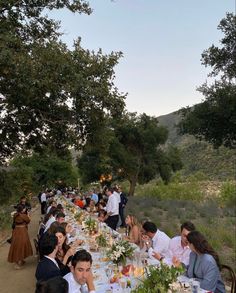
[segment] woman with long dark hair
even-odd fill
[[[62,271],[62,275],[64,275],[69,272],[70,272],[68,265],[72,256],[73,256],[76,251],[74,247],[70,247],[70,246],[66,244],[67,236],[66,238],[66,233],[65,229],[61,226],[57,226],[54,231],[54,235],[57,236],[58,240],[58,250],[56,256],[56,260],[58,264],[61,271]]]
[[[191,231],[187,236],[188,243],[191,250],[189,264],[187,267],[187,276],[190,278],[194,278],[200,282],[200,287],[205,290],[218,293],[225,293],[225,288],[220,275],[220,263],[218,255],[211,246],[206,239],[200,232],[196,231]]]

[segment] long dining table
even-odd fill
[[[92,268],[96,293],[129,293],[139,285],[145,277],[146,268],[150,265],[157,265],[158,263],[154,260],[148,258],[148,254],[144,252],[141,253],[140,248],[136,245],[131,243],[134,250],[134,258],[130,259],[127,259],[127,264],[130,270],[123,275],[122,267],[113,264],[106,255],[106,249],[98,246],[95,238],[101,233],[105,234],[108,240],[110,246],[115,243],[115,239],[124,239],[124,234],[111,229],[104,223],[98,221],[97,213],[90,213],[73,204],[70,199],[69,199],[61,195],[56,197],[57,204],[62,204],[66,215],[65,221],[71,224],[74,231],[73,236],[69,237],[69,243],[77,243],[77,240],[82,240],[82,244],[78,245],[75,249],[86,249],[92,256],[93,261]],[[191,285],[192,280],[184,276],[180,276],[177,281],[173,286],[175,292],[192,292]],[[89,219],[92,219],[96,221],[97,225],[97,233],[93,235],[89,234],[85,226],[85,222]],[[78,221],[76,217],[78,214],[82,215],[83,220]],[[203,293],[208,292],[200,288],[199,288],[197,293]]]

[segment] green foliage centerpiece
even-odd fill
[[[171,284],[172,284],[176,281],[178,276],[182,274],[184,270],[182,266],[178,268],[171,266],[171,267],[161,262],[160,263],[159,267],[153,266],[148,267],[147,278],[145,278],[139,286],[134,290],[132,290],[132,293],[164,293],[169,292],[167,291],[171,289]]]
[[[96,241],[99,247],[107,247],[108,245],[108,243],[105,235],[103,233],[101,234],[100,235],[96,237]]]
[[[96,220],[91,218],[90,216],[89,218],[87,218],[84,224],[85,224],[85,229],[89,231],[90,234],[92,234],[96,232],[97,228],[97,224]]]
[[[77,212],[74,217],[76,221],[80,224],[82,224],[82,222],[84,218],[84,212],[82,211],[78,212]]]
[[[114,263],[118,265],[119,264],[125,265],[126,263],[126,259],[127,257],[131,258],[133,256],[134,250],[134,249],[128,241],[124,240],[120,240],[112,244],[111,248],[107,251],[107,257]]]

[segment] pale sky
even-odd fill
[[[120,60],[119,65],[115,67],[116,78],[115,83],[120,92],[128,93],[126,104],[128,111],[158,116],[172,112],[186,106],[201,102],[203,98],[196,88],[206,81],[208,70],[202,65],[200,60],[202,52],[213,44],[219,45],[219,41],[223,36],[217,27],[221,19],[225,17],[227,11],[235,13],[236,0],[113,0],[90,0],[90,5],[93,9],[93,13],[89,16],[85,15],[73,14],[65,10],[57,11],[50,13],[51,17],[61,20],[61,31],[65,33],[62,39],[71,47],[74,39],[81,36],[83,48],[96,51],[101,48],[105,54],[114,51],[122,51],[124,55]]]

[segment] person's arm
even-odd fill
[[[29,213],[25,214],[21,214],[21,217],[26,224],[29,224],[30,222],[30,218],[28,214]]]
[[[213,292],[215,292],[219,275],[219,270],[216,264],[217,263],[210,262],[210,261],[208,262],[203,262],[202,265],[202,269],[203,277],[204,278],[200,279],[197,278],[198,281],[200,281],[200,287],[205,290]]]
[[[88,288],[89,293],[95,293],[95,288],[94,284],[93,275],[91,271],[88,275],[86,283]]]
[[[140,235],[140,231],[138,227],[139,226],[133,226],[133,227],[130,234],[130,242],[135,243],[135,244],[139,243]]]
[[[76,251],[76,248],[74,247],[72,247],[68,249],[63,259],[63,265],[67,265],[67,264],[69,257],[74,255]]]

